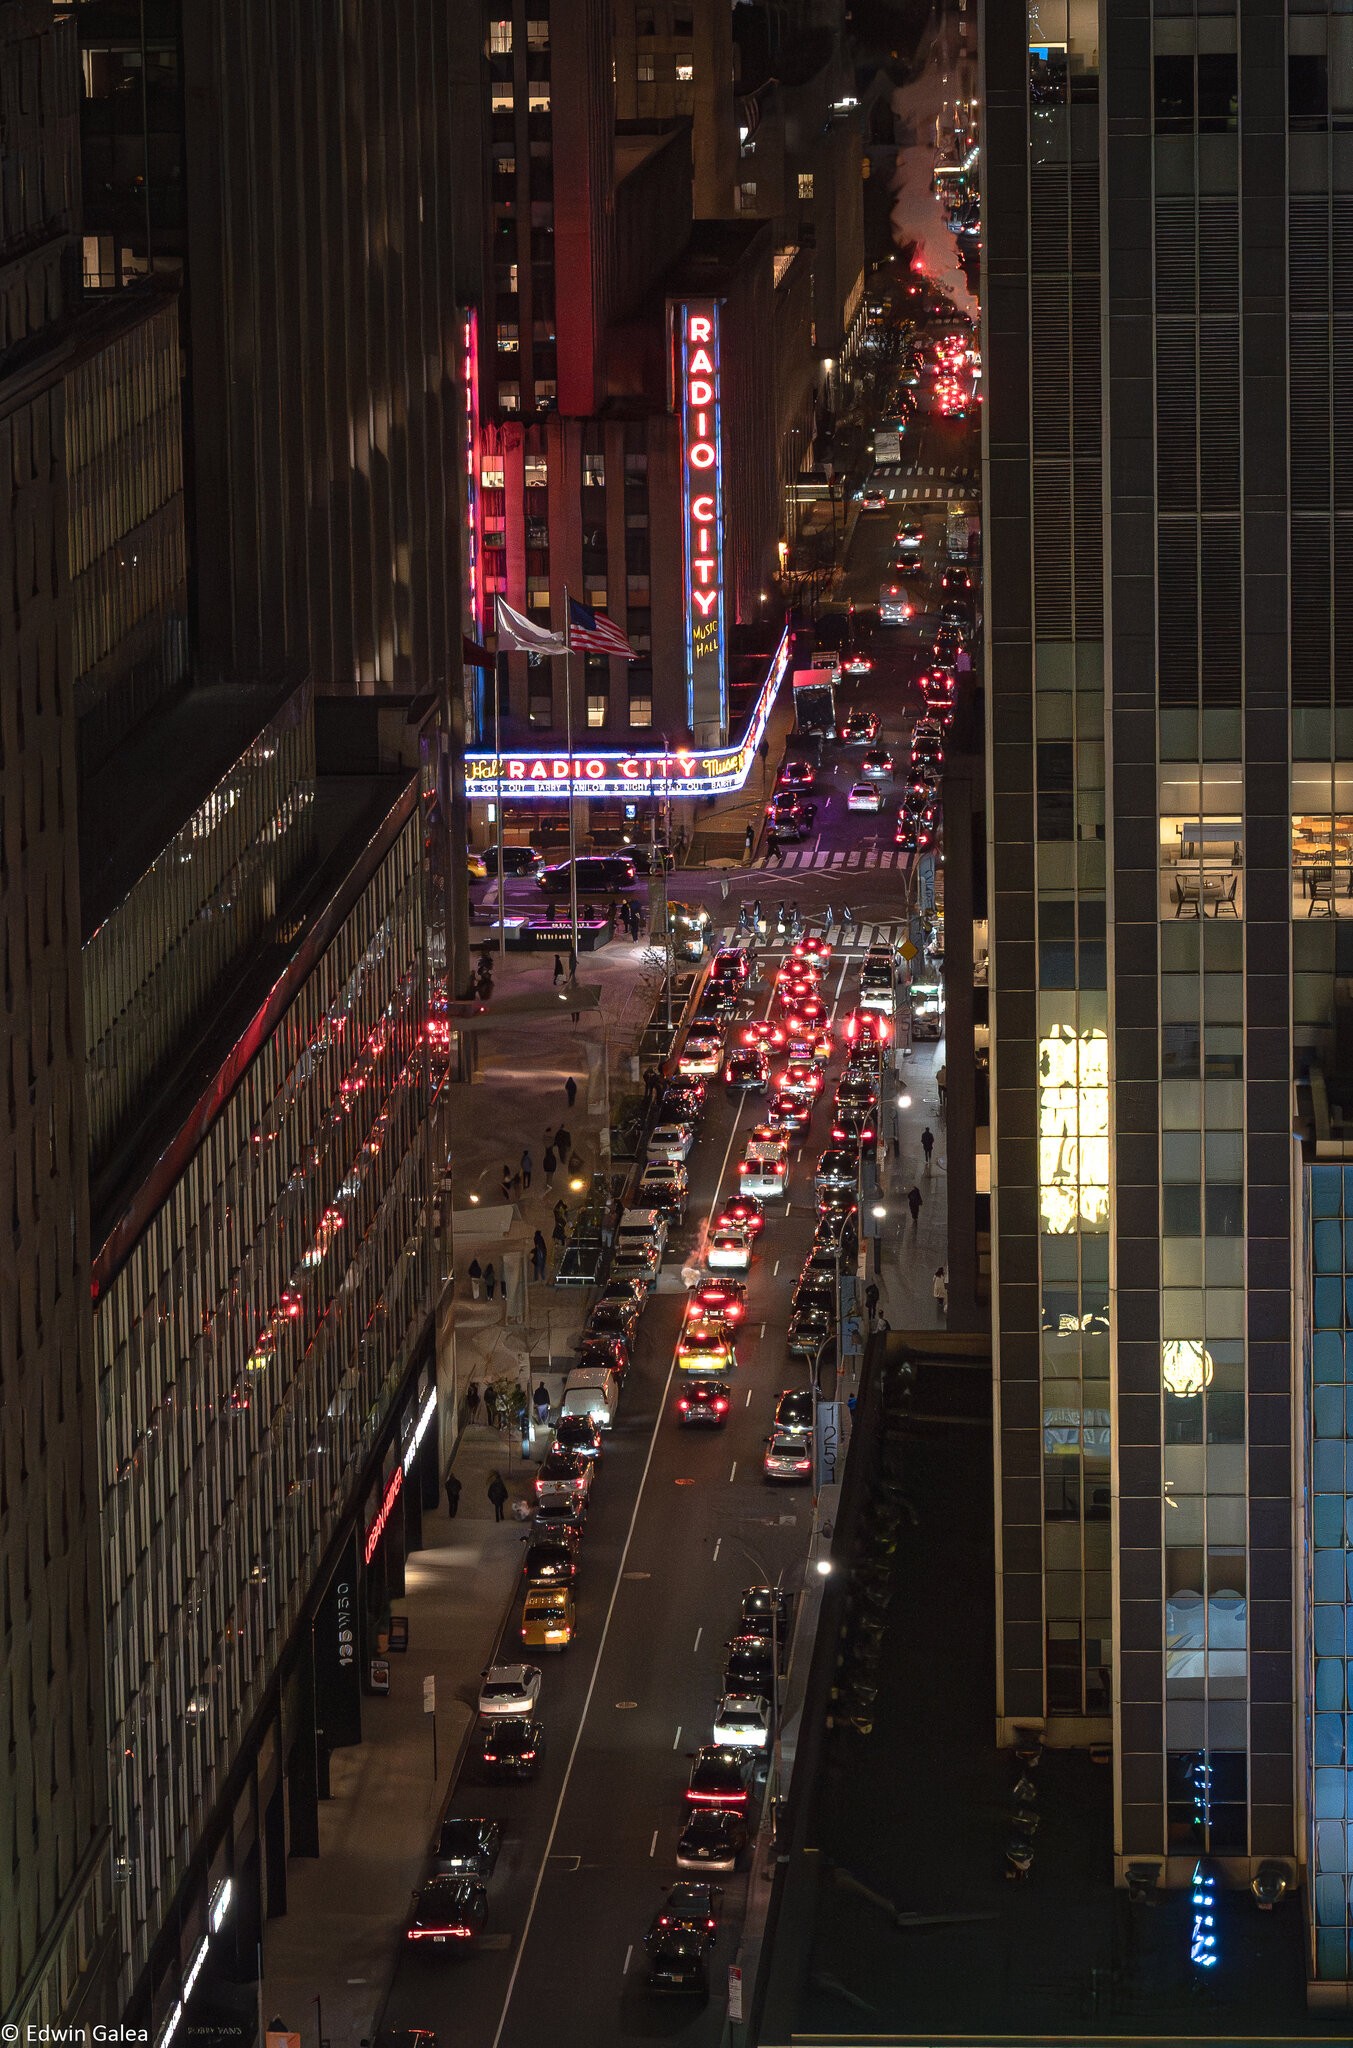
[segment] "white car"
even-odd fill
[[[720,1699],[714,1717],[712,1741],[721,1747],[763,1751],[769,1744],[770,1708],[765,1699],[753,1695],[727,1694]]]
[[[481,1716],[489,1718],[500,1716],[526,1716],[534,1713],[541,1688],[542,1673],[539,1667],[525,1663],[490,1667],[483,1672],[477,1708]]]
[[[691,1150],[694,1142],[694,1132],[690,1126],[682,1123],[673,1122],[657,1126],[649,1137],[647,1148],[649,1159],[684,1162]]]
[[[848,799],[848,810],[878,813],[883,810],[883,798],[881,790],[874,782],[862,781],[855,784],[850,789]]]
[[[747,1226],[735,1223],[719,1227],[711,1233],[705,1261],[711,1270],[745,1273],[749,1270],[752,1256],[753,1234]]]
[[[721,1068],[723,1055],[723,1035],[721,1031],[706,1032],[693,1026],[687,1037],[678,1061],[678,1071],[682,1076],[705,1077],[717,1075]]]

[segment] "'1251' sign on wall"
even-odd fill
[[[723,523],[719,301],[711,299],[676,304],[673,309],[676,396],[681,426],[686,654],[689,722],[696,733],[726,723],[725,607],[723,577]]]

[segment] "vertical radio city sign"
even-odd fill
[[[693,731],[725,730],[727,717],[720,370],[719,301],[706,299],[677,303],[672,309],[673,333],[674,400],[680,419],[683,519],[683,557],[688,716]]]

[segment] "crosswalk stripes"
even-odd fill
[[[821,850],[800,848],[786,849],[783,864],[777,863],[766,872],[817,870],[841,872],[905,868],[909,857],[898,849],[864,848]]]
[[[907,935],[907,920],[895,920],[871,922],[867,920],[858,925],[851,924],[849,939],[841,939],[839,925],[833,925],[831,938],[834,954],[864,953],[873,944],[890,943],[897,946]],[[721,933],[718,944],[722,946],[737,945],[745,936],[734,921]],[[787,951],[790,943],[787,939],[781,940],[772,932],[763,945],[766,952]],[[810,917],[806,922],[806,929],[812,931],[818,928]]]

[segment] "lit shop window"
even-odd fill
[[[503,489],[505,485],[505,467],[502,457],[487,457],[482,461],[480,477],[481,487],[485,489]]]
[[[520,386],[514,381],[505,381],[498,384],[498,400],[501,411],[516,413],[520,408]]]
[[[496,84],[491,87],[491,99],[490,103],[492,112],[512,112],[515,103],[513,89],[510,84]]]
[[[586,585],[585,590],[585,602],[589,609],[600,611],[605,611],[607,607],[607,587],[603,585]]]
[[[526,36],[528,50],[540,52],[549,47],[550,29],[549,20],[528,19],[526,26]]]
[[[800,199],[811,200],[814,196],[814,174],[801,172],[797,177],[798,195]]]
[[[545,408],[553,405],[556,401],[557,389],[556,379],[542,379],[535,382],[535,399],[537,408]]]
[[[655,76],[655,62],[652,54],[640,54],[636,60],[636,75],[638,83],[653,83]]]
[[[496,174],[503,177],[515,177],[516,167],[515,155],[509,150],[505,153],[495,156],[494,167]]]
[[[757,186],[755,182],[743,182],[738,185],[736,193],[738,210],[742,212],[751,212],[755,210],[757,199]]]
[[[1106,1033],[1098,1028],[1079,1035],[1071,1027],[1059,1025],[1039,1042],[1039,1128],[1041,1225],[1051,1235],[1076,1230],[1102,1231],[1108,1227],[1108,1046]]]
[[[530,608],[548,610],[550,606],[550,594],[548,582],[535,579],[528,579],[528,604]]]
[[[496,332],[497,348],[503,352],[516,352],[519,348],[519,331],[517,322],[500,322],[497,326]]]
[[[548,484],[548,462],[546,457],[541,455],[527,455],[524,461],[523,481],[526,488],[543,487]]]
[[[513,46],[512,25],[511,20],[497,20],[491,22],[489,28],[489,45],[490,53],[495,55],[510,54]]]
[[[585,487],[603,488],[605,484],[605,468],[604,455],[600,453],[584,453],[582,482]]]
[[[631,686],[629,701],[629,724],[632,729],[650,729],[653,722],[653,710],[651,677],[640,687]]]
[[[587,725],[589,729],[598,729],[606,727],[608,717],[609,697],[607,692],[593,692],[589,690],[586,701],[587,707]]]
[[[533,113],[549,113],[551,105],[550,91],[548,84],[534,83],[530,86],[528,97],[528,112]]]
[[[687,58],[677,58],[675,66],[675,75],[678,83],[688,83],[693,82],[694,70],[693,60]]]

